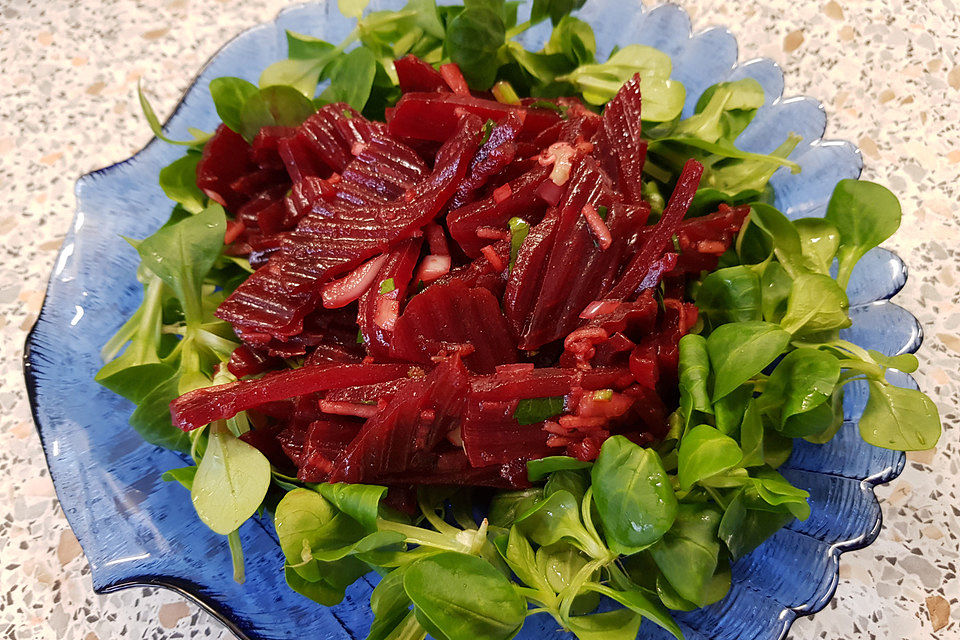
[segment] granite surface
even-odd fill
[[[79,175],[128,157],[151,138],[134,99],[136,82],[142,78],[160,115],[168,114],[198,68],[221,44],[242,29],[270,19],[287,3],[276,0],[5,0],[0,3],[0,254],[0,409],[0,638],[87,640],[114,638],[231,638],[218,622],[172,592],[139,588],[108,595],[93,594],[84,557],[59,508],[30,417],[20,367],[23,341],[41,306],[47,277],[74,210],[73,184]],[[946,431],[936,451],[908,455],[907,469],[895,482],[878,490],[886,522],[878,540],[869,548],[842,556],[838,593],[825,610],[794,625],[791,638],[960,639],[960,446],[958,442],[960,383],[960,186],[960,5],[951,0],[862,1],[782,0],[730,3],[723,0],[684,1],[697,29],[721,23],[738,35],[741,59],[769,56],[785,67],[787,94],[809,94],[822,100],[830,116],[826,137],[853,140],[864,151],[865,177],[888,184],[904,204],[904,228],[887,246],[899,252],[911,268],[911,278],[896,301],[918,315],[926,334],[917,381],[939,404]]]

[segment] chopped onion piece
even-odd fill
[[[427,255],[422,260],[417,275],[414,279],[414,282],[421,281],[425,283],[430,283],[449,273],[451,265],[451,259],[449,255]]]
[[[492,195],[494,202],[498,204],[502,202],[508,198],[512,195],[512,189],[509,183],[507,183],[496,188],[493,192]]]
[[[214,191],[210,189],[204,188],[203,191],[207,196],[219,204],[223,206],[227,206],[225,199],[221,195]]]
[[[341,279],[333,281],[324,286],[322,291],[323,307],[328,308],[340,308],[358,299],[375,281],[380,268],[387,259],[385,254],[366,262]]]
[[[605,315],[613,312],[620,306],[621,302],[617,300],[598,300],[589,304],[579,316],[582,319],[592,319],[600,315]]]
[[[514,363],[512,364],[504,364],[496,365],[495,369],[496,373],[516,373],[533,370],[535,368],[533,363]]]
[[[368,419],[374,417],[378,411],[378,407],[376,404],[370,405],[348,402],[342,402],[319,400],[319,408],[321,412],[336,415],[353,416]]]
[[[612,236],[605,222],[597,212],[593,205],[589,204],[585,204],[582,209],[581,212],[596,239],[598,244],[602,250],[607,250],[612,244]]]
[[[481,251],[493,267],[496,272],[502,272],[505,266],[499,256],[491,245],[486,245]]]
[[[374,319],[374,323],[381,328],[387,331],[392,331],[399,315],[400,301],[383,296],[379,296],[376,301],[376,305]]]

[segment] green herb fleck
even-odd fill
[[[488,119],[484,124],[481,130],[482,136],[480,142],[481,145],[485,144],[489,139],[491,135],[494,124],[494,122],[492,119]]]
[[[379,292],[381,294],[386,294],[396,290],[396,287],[393,278],[387,278],[380,283]]]
[[[526,425],[535,424],[559,415],[563,411],[564,405],[564,397],[558,396],[554,397],[522,399],[518,402],[517,408],[514,413],[514,418],[522,425]]]
[[[530,224],[518,217],[513,217],[508,221],[511,235],[511,241],[509,271],[512,272],[520,249],[529,232],[530,228]]]

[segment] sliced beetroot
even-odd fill
[[[717,212],[705,216],[684,220],[681,224],[677,234],[681,252],[672,273],[687,273],[698,274],[702,271],[711,271],[717,268],[719,258],[732,244],[750,210],[749,206],[730,207],[721,203]]]
[[[502,297],[505,281],[504,274],[496,269],[490,259],[488,250],[487,255],[483,255],[464,265],[459,266],[435,281],[427,288],[444,285],[454,281],[459,282],[469,288],[485,288],[498,298]],[[507,238],[488,246],[502,264],[509,264],[510,256],[510,242]]]
[[[750,208],[721,207],[711,215],[684,221],[703,168],[693,160],[685,166],[663,215],[652,225],[640,190],[646,147],[641,134],[639,79],[629,81],[599,116],[574,99],[549,99],[563,112],[537,107],[531,97],[511,106],[471,95],[455,65],[437,71],[412,55],[395,62],[404,95],[387,113],[388,124],[370,121],[343,104],[326,105],[297,128],[264,127],[251,145],[222,127],[207,146],[197,174],[230,211],[226,254],[247,256],[257,270],[216,310],[244,342],[228,364],[234,375],[264,377],[187,393],[170,407],[176,424],[187,430],[246,409],[255,430],[245,437],[268,452],[277,465],[292,461],[302,482],[370,482],[396,487],[408,498],[416,484],[452,484],[512,488],[528,486],[525,461],[559,453],[593,461],[607,437],[618,433],[645,447],[666,434],[668,413],[676,406],[679,342],[696,320],[696,308],[685,300],[690,275],[716,268],[720,255],[730,247]],[[562,397],[560,414],[523,426],[515,416],[525,400]],[[517,216],[530,226],[521,245],[512,247],[510,220]],[[300,369],[270,372],[284,366],[282,358],[303,363]]]
[[[442,453],[433,464],[429,467],[401,473],[387,474],[382,477],[382,482],[389,485],[400,484],[469,486],[507,489],[520,489],[530,487],[525,461],[519,459],[503,464],[497,464],[481,467],[473,467],[462,449]]]
[[[476,467],[507,463],[516,460],[528,461],[551,455],[552,451],[546,444],[548,436],[542,429],[540,424],[520,425],[514,415],[518,400],[495,402],[480,402],[468,401],[461,428],[461,434],[466,454],[471,464]]]
[[[254,161],[262,168],[285,169],[285,164],[279,153],[279,144],[281,140],[291,137],[296,134],[296,129],[292,127],[272,126],[261,127],[252,143],[252,152]]]
[[[580,315],[586,306],[603,293],[617,278],[621,263],[632,247],[637,221],[615,206],[615,197],[603,172],[592,158],[587,157],[576,166],[555,217],[531,230],[518,255],[517,265],[508,282],[505,298],[505,308],[513,326],[520,336],[519,348],[533,350],[564,336],[581,324]],[[606,221],[599,221],[607,235],[608,242],[604,244],[584,214],[586,206],[599,218],[596,209],[606,211]]]
[[[493,230],[509,234],[508,221],[514,217],[520,217],[530,225],[539,224],[547,205],[537,194],[536,189],[546,181],[551,168],[537,164],[532,169],[506,184],[506,189],[482,200],[476,201],[449,212],[446,219],[451,235],[466,255],[473,258],[480,255],[482,247],[494,242],[486,231]]]
[[[500,122],[490,125],[489,134],[471,163],[470,169],[451,200],[450,207],[454,209],[474,200],[476,195],[491,177],[507,167],[515,158],[517,151],[516,140],[523,126],[525,112],[511,111]]]
[[[245,175],[256,172],[258,168],[252,157],[251,146],[238,134],[222,123],[217,129],[212,138],[205,144],[202,156],[197,166],[197,186],[213,200],[223,205],[228,211],[235,212],[246,200],[245,196],[234,191],[231,185]]]
[[[335,402],[374,405],[388,403],[407,386],[409,378],[397,378],[399,379],[367,385],[355,386],[330,390],[324,394],[324,400]]]
[[[641,202],[642,171],[646,156],[647,144],[641,137],[641,76],[637,74],[622,86],[616,95],[606,106],[603,113],[602,139],[604,149],[608,151],[614,160],[616,187],[632,202]]]
[[[455,280],[447,284],[434,286],[413,297],[395,324],[391,355],[400,360],[429,363],[437,356],[453,351],[464,354],[464,362],[470,370],[480,374],[493,373],[497,365],[517,362],[515,342],[497,300],[486,288],[470,288]]]
[[[513,401],[523,399],[565,396],[577,388],[592,390],[608,388],[623,388],[630,384],[632,379],[629,371],[623,368],[596,368],[584,371],[574,369],[552,368],[538,368],[534,369],[513,369],[501,370],[491,375],[472,377],[470,381],[470,400],[493,402]]]
[[[251,375],[263,373],[269,370],[275,369],[282,364],[279,360],[252,349],[245,345],[241,345],[233,351],[227,364],[228,370],[232,375],[239,379]]]
[[[306,431],[306,436],[303,442],[302,459],[297,476],[301,482],[321,482],[326,479],[333,468],[334,461],[342,454],[344,450],[356,436],[362,426],[357,422],[339,418],[327,418],[311,422]]]
[[[264,403],[300,396],[330,389],[375,383],[405,377],[410,365],[392,364],[343,365],[304,367],[272,373],[258,379],[242,381],[198,389],[185,394],[171,402],[171,412],[174,424],[185,431],[197,428],[219,419],[229,418],[244,410],[254,408]]]
[[[616,283],[603,297],[610,299],[624,299],[635,293],[654,262],[660,258],[671,238],[677,231],[685,214],[689,207],[697,190],[704,168],[698,161],[691,159],[684,165],[673,192],[660,220],[644,239],[640,248],[633,256]]]
[[[378,482],[393,474],[399,474],[431,464],[437,457],[435,450],[460,420],[464,405],[467,382],[466,371],[457,358],[451,358],[438,366],[422,380],[411,380],[403,391],[397,395],[372,418],[365,423],[360,432],[335,463],[328,479],[332,482]]]
[[[373,285],[359,298],[359,310],[356,321],[369,355],[381,359],[390,358],[390,348],[396,323],[399,316],[401,301],[405,299],[413,276],[414,269],[420,254],[422,238],[412,238],[401,243],[387,255],[375,277]]]
[[[409,54],[393,62],[396,71],[400,88],[403,93],[418,92],[442,92],[449,91],[447,84],[439,72],[430,65],[412,54]]]
[[[416,92],[404,94],[392,111],[387,114],[388,126],[393,135],[425,140],[443,141],[448,139],[455,133],[461,113],[466,112],[477,116],[482,123],[489,119],[499,123],[512,111],[524,113],[521,134],[524,139],[531,139],[560,120],[554,111],[539,109],[530,109],[466,95],[458,95]]]
[[[217,310],[218,317],[233,323],[248,340],[261,344],[265,337],[288,338],[302,331],[302,319],[317,305],[322,285],[412,235],[433,219],[446,203],[465,173],[478,145],[480,124],[477,118],[467,115],[462,118],[458,132],[440,150],[432,174],[408,191],[409,196],[374,209],[346,210],[335,216],[323,216],[314,211],[305,216],[298,224],[297,230],[284,238],[281,248],[270,260],[238,288]]]

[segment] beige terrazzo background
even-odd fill
[[[0,0],[0,389],[0,639],[231,638],[216,621],[172,593],[141,589],[105,596],[93,594],[85,561],[57,503],[25,401],[20,363],[23,339],[42,303],[46,279],[74,210],[73,183],[78,175],[128,157],[151,137],[134,102],[135,81],[142,76],[152,90],[158,112],[167,115],[200,65],[237,31],[272,18],[285,4],[278,0]],[[911,279],[897,301],[918,315],[928,336],[921,352],[920,384],[937,400],[947,428],[936,452],[911,455],[903,476],[880,491],[886,526],[874,546],[843,557],[838,593],[825,611],[795,624],[791,638],[960,639],[960,549],[960,451],[957,443],[960,382],[960,186],[960,6],[951,0],[865,1],[779,0],[731,3],[723,0],[683,1],[699,29],[716,23],[730,26],[741,44],[741,57],[769,56],[784,66],[788,95],[805,93],[821,99],[830,115],[827,137],[855,140],[864,152],[866,177],[888,184],[904,202],[905,226],[892,244],[911,267]]]

